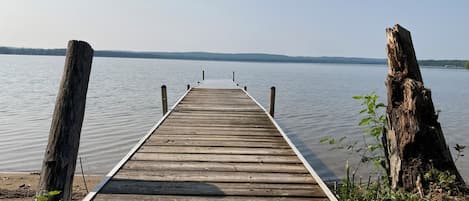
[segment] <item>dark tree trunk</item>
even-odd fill
[[[93,50],[89,44],[83,41],[69,41],[68,46],[64,69],[57,97],[49,135],[49,139],[44,158],[40,178],[38,195],[56,190],[62,192],[51,200],[62,200],[67,201],[72,199],[72,186],[78,151],[82,124],[84,117],[86,98],[87,91],[92,62]]]
[[[389,179],[393,188],[403,187],[407,191],[417,191],[422,192],[422,188],[427,186],[423,180],[423,175],[432,168],[442,171],[448,171],[456,176],[456,181],[463,185],[465,184],[457,169],[452,158],[450,151],[447,145],[440,125],[437,118],[431,97],[431,91],[424,87],[422,78],[415,54],[411,38],[410,32],[397,24],[392,28],[386,29],[387,39],[387,52],[389,69],[386,80],[388,105],[387,106],[387,121],[383,136],[383,141],[387,158]]]

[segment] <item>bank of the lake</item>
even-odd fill
[[[0,200],[19,201],[30,201],[38,190],[39,176],[36,172],[0,172]],[[85,175],[84,181],[82,175],[77,174],[74,179],[73,188],[73,200],[80,200],[86,196],[87,192],[91,190],[99,183],[103,176],[99,175]]]

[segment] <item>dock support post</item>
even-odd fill
[[[76,164],[79,146],[81,130],[85,112],[86,98],[93,55],[93,48],[87,43],[83,41],[70,40],[68,44],[64,68],[53,114],[49,136],[42,167],[37,195],[41,196],[51,191],[60,191],[60,194],[48,199],[51,200],[64,200],[69,201],[72,197],[72,187]]]
[[[190,84],[187,84],[187,90],[191,89],[190,88]]]
[[[247,91],[247,86],[244,86],[244,90]]]
[[[233,70],[232,75],[232,81],[235,82],[235,72]]]
[[[270,114],[273,118],[274,117],[275,101],[276,90],[275,86],[273,86],[271,87],[270,98]]]
[[[203,69],[202,74],[202,79],[203,81],[205,77],[205,73]]]
[[[167,113],[168,109],[167,100],[167,89],[166,85],[162,85],[161,87],[162,101],[162,108],[163,116]]]

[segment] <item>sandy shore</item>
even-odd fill
[[[31,201],[36,192],[39,180],[39,174],[18,172],[8,173],[0,173],[0,200],[25,201]],[[73,200],[81,200],[87,193],[83,180],[81,175],[77,174],[74,179],[73,190]],[[99,183],[103,176],[91,175],[85,176],[86,182],[88,190],[92,190]]]

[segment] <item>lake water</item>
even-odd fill
[[[204,68],[206,79],[231,79],[232,71],[236,71],[236,78],[240,86],[247,86],[249,91],[262,105],[267,106],[270,86],[277,86],[276,119],[289,136],[320,176],[330,180],[343,175],[345,160],[351,160],[352,165],[356,158],[342,151],[330,151],[330,146],[319,143],[320,139],[326,136],[348,136],[352,139],[361,137],[361,128],[356,126],[359,119],[360,104],[350,97],[375,91],[380,97],[385,97],[384,80],[388,69],[385,65],[306,64],[192,61],[114,58],[94,58],[89,86],[79,154],[82,158],[85,172],[92,174],[106,174],[162,116],[160,86],[165,83],[168,87],[169,104],[173,104],[184,92],[187,84],[195,85],[201,78],[201,72]],[[64,57],[0,55],[0,171],[39,171],[48,136],[55,99],[63,69]],[[469,145],[468,129],[469,109],[469,70],[423,68],[422,72],[426,87],[432,89],[435,107],[441,110],[440,119],[448,143],[451,148],[457,143]],[[457,165],[466,180],[469,180],[469,155],[458,160]]]

